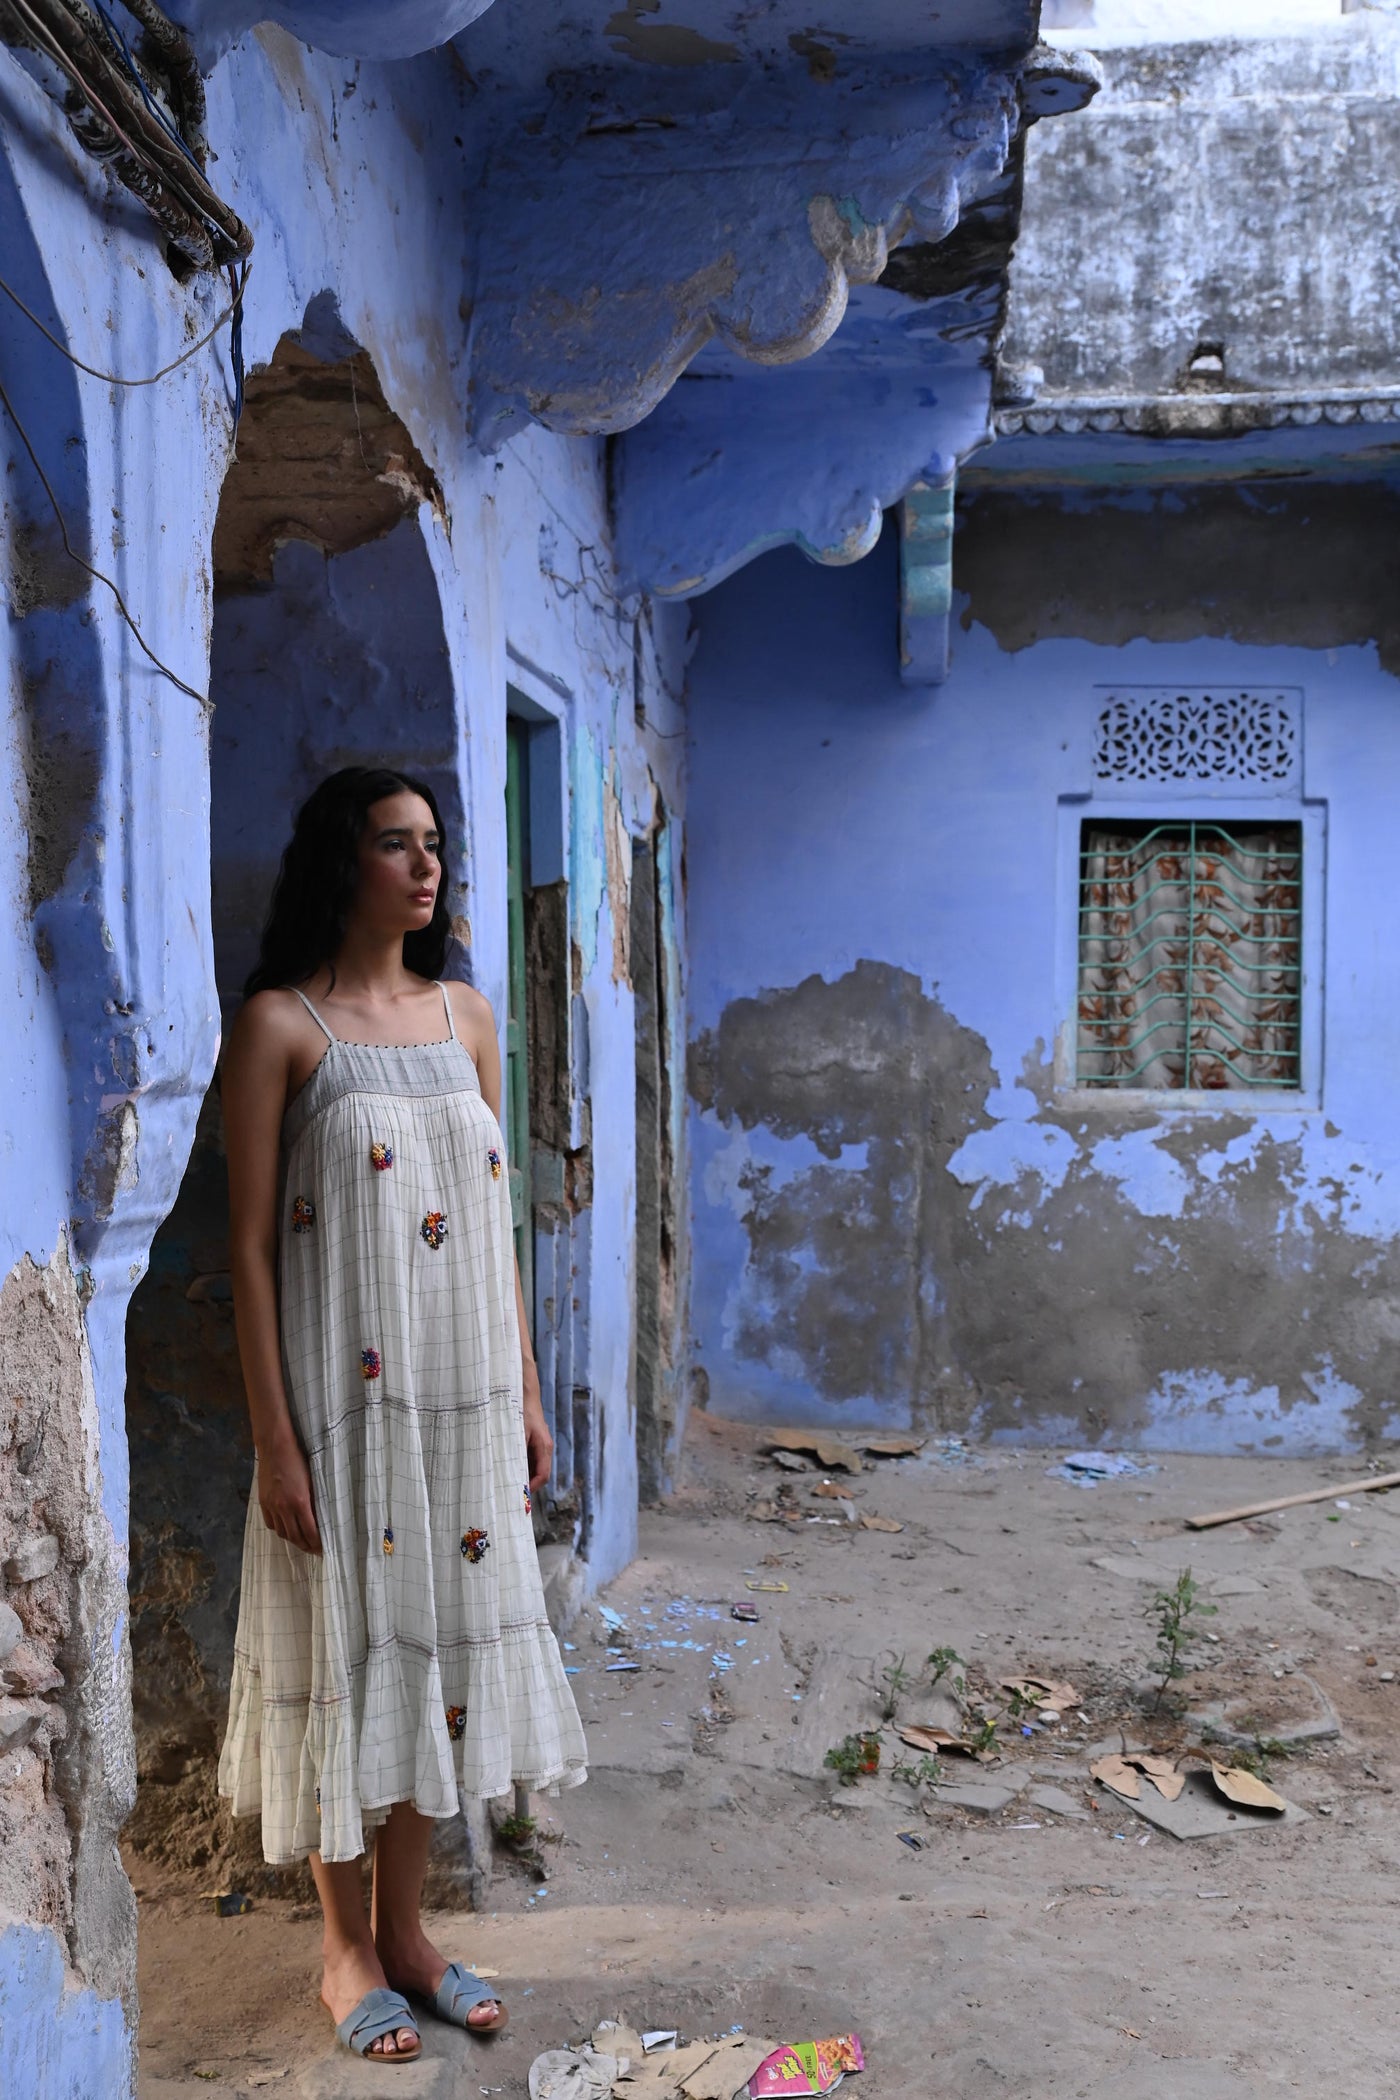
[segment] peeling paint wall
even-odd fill
[[[848,574],[819,577],[788,555],[770,556],[698,604],[689,825],[695,1356],[716,1409],[751,1419],[915,1422],[1025,1441],[1071,1439],[1190,1449],[1298,1452],[1363,1448],[1400,1427],[1391,1375],[1400,1301],[1400,1130],[1389,1081],[1400,1057],[1400,992],[1389,964],[1399,869],[1391,811],[1400,774],[1400,692],[1384,665],[1394,588],[1384,552],[1354,563],[1391,493],[1362,484],[1177,497],[979,495],[963,504],[954,572],[966,587],[951,679],[932,703],[900,690],[892,640],[894,562],[880,554]],[[1316,1047],[1297,1106],[1261,1108],[1236,1093],[1191,1107],[1159,1097],[1084,1098],[1057,1048],[1073,1015],[1077,826],[1091,792],[1092,727],[1101,689],[1120,685],[1295,689],[1304,713],[1304,778],[1296,805],[1312,860],[1307,994]],[[1218,572],[1225,516],[1232,518],[1230,575]]]
[[[1400,135],[1400,20],[1375,10],[1344,14],[1339,3],[1328,26],[1290,35],[1284,18],[1256,41],[1232,35],[1228,9],[1210,6],[1211,28],[1192,42],[1155,43],[1177,12],[1152,8],[1152,25],[1139,48],[1104,50],[1104,91],[1073,124],[1041,126],[1028,142],[1025,216],[1013,266],[1007,356],[1043,372],[1045,395],[1162,395],[1191,384],[1192,357],[1205,344],[1220,354],[1211,390],[1394,385],[1396,372],[1391,314],[1397,298],[1397,193],[1392,174]]]
[[[338,507],[345,450],[327,442],[339,381],[300,365],[278,396],[320,505],[283,505],[250,421],[244,465],[259,471],[225,567],[245,588],[216,602],[212,541],[230,453],[222,351],[211,348],[156,387],[120,393],[81,379],[8,304],[0,319],[6,385],[41,449],[78,547],[118,581],[150,647],[217,706],[214,716],[151,669],[105,593],[75,578],[23,450],[4,421],[5,728],[0,744],[0,964],[18,1023],[0,1040],[0,1272],[9,1298],[59,1307],[8,1327],[0,1474],[7,1521],[59,1538],[60,1573],[5,1573],[0,1595],[21,1630],[0,1666],[0,1789],[6,1904],[20,1922],[0,1937],[0,2022],[22,2100],[62,2086],[120,2100],[131,2090],[133,1915],[114,1847],[135,1787],[126,1597],[128,1510],[143,1794],[133,1834],[190,1865],[225,1857],[205,1781],[222,1705],[248,1455],[229,1321],[216,1103],[204,1105],[225,1001],[246,967],[269,873],[297,801],[320,771],[373,745],[432,769],[454,824],[473,975],[504,1021],[506,979],[505,747],[508,686],[558,726],[566,758],[555,813],[575,969],[569,1003],[572,1142],[589,1144],[563,1283],[573,1311],[570,1365],[596,1416],[590,1580],[606,1580],[633,1552],[637,1499],[631,1413],[634,999],[627,972],[629,840],[651,829],[658,788],[679,827],[684,815],[680,699],[686,616],[619,595],[612,567],[603,446],[525,431],[489,462],[468,441],[459,295],[467,277],[471,171],[464,89],[449,57],[385,67],[325,59],[268,27],[229,50],[208,84],[221,187],[259,231],[244,320],[252,387],[290,334],[325,368],[354,351],[374,377],[349,395],[354,501]],[[160,262],[144,216],[72,145],[59,112],[11,53],[0,51],[14,121],[0,137],[0,211],[9,280],[58,337],[99,369],[153,372],[216,318],[221,286],[177,287]],[[67,1487],[15,1472],[48,1396],[51,1450]],[[129,1396],[125,1316],[150,1256],[151,1276],[133,1315]],[[26,2055],[12,2058],[10,2022],[23,2002]]]

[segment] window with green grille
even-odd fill
[[[1188,822],[1084,822],[1081,833],[1078,936],[1077,1081],[1081,1086],[1164,1090],[1297,1089],[1301,1086],[1302,824]]]

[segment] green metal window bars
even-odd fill
[[[1077,1081],[1080,1086],[1149,1089],[1297,1089],[1301,1084],[1302,825],[1295,823],[1225,827],[1214,822],[1084,824],[1080,856]]]

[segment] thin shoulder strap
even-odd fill
[[[438,984],[443,996],[443,998],[449,1032],[449,1039],[456,1042],[455,1024],[446,982],[439,979]]]
[[[338,1040],[331,1031],[318,1011],[297,987],[290,987],[330,1042],[334,1043]]]

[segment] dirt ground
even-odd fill
[[[819,1473],[785,1473],[758,1454],[752,1432],[697,1417],[682,1486],[667,1508],[644,1515],[639,1558],[571,1628],[567,1660],[591,1741],[591,1783],[541,1808],[549,1880],[500,1857],[487,1910],[433,1920],[443,1951],[498,1972],[513,2026],[486,2045],[428,2023],[418,2066],[367,2067],[338,2051],[316,1997],[318,1925],[303,1905],[262,1899],[248,1916],[220,1920],[193,1890],[132,1861],[141,1899],[142,2100],[286,2093],[288,2098],[525,2096],[530,2061],[612,2017],[704,2035],[735,2026],[792,2040],[857,2029],[870,2067],[846,2086],[855,2100],[992,2100],[1035,2093],[1051,2100],[1242,2100],[1300,2089],[1390,2100],[1400,2085],[1396,2012],[1396,1733],[1400,1718],[1400,1493],[1326,1502],[1198,1535],[1182,1530],[1185,1515],[1356,1476],[1357,1463],[1165,1458],[1152,1473],[1082,1488],[1046,1475],[1055,1455],[939,1447],[844,1478],[857,1509],[904,1525],[888,1532],[849,1522]],[[954,1647],[973,1691],[1030,1670],[1072,1681],[1086,1703],[1036,1734],[1003,1720],[996,1764],[945,1759],[941,1791],[889,1776],[894,1758],[918,1761],[885,1727],[881,1774],[845,1789],[822,1763],[828,1747],[879,1718],[878,1674],[901,1655],[915,1680],[898,1703],[901,1725],[933,1713],[925,1656]],[[1089,1755],[1122,1744],[1194,1745],[1209,1719],[1269,1741],[1337,1725],[1290,1754],[1266,1753],[1271,1781],[1304,1816],[1179,1843],[1089,1779]],[[1212,1604],[1174,1715],[1145,1719],[1139,1687],[1153,1652],[1152,1593],[1189,1563]],[[799,1510],[836,1521],[755,1521],[783,1484]],[[948,1786],[1002,1791],[984,1791],[976,1808],[949,1804]],[[757,1625],[731,1619],[735,1600],[758,1605]]]

